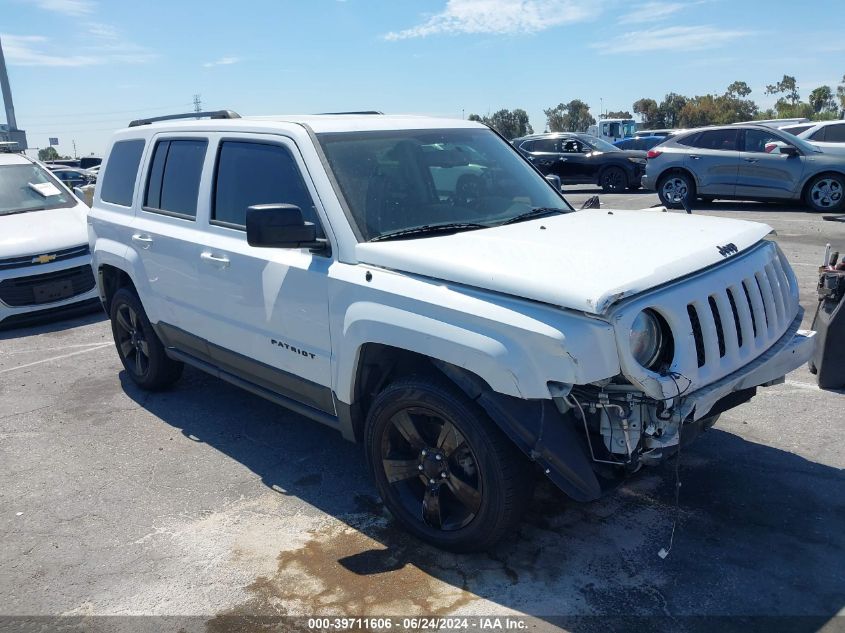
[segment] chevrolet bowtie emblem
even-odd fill
[[[45,264],[55,260],[57,256],[54,254],[43,254],[45,255],[40,255],[33,258],[32,263],[35,264]]]

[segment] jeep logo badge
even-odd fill
[[[732,243],[729,243],[723,246],[717,246],[717,249],[723,257],[728,257],[729,255],[737,253],[738,249],[736,245]]]

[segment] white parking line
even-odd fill
[[[59,346],[47,348],[33,348],[18,350],[4,351],[0,351],[0,357],[16,354],[36,353],[43,352],[53,352],[61,350],[70,349],[94,347],[105,345],[105,342],[101,341],[94,343],[76,344]]]
[[[87,349],[77,351],[62,355],[52,357],[1,370],[0,369],[0,374],[2,374],[18,370],[45,363],[63,359],[101,349],[112,345],[112,342],[98,344],[96,347],[91,347]]]

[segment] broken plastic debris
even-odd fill
[[[661,559],[665,559],[668,555],[669,553],[665,548],[661,548],[658,553],[658,555]]]

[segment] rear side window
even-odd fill
[[[534,152],[545,152],[552,153],[557,152],[557,139],[542,139],[534,141],[533,145],[530,150]]]
[[[693,146],[699,148],[703,149],[727,151],[737,151],[738,147],[737,143],[738,139],[739,129],[723,129],[721,130],[708,130],[701,133],[695,141]]]
[[[838,124],[834,125],[827,126],[827,132],[825,136],[825,142],[836,142],[838,143],[845,142],[845,124]]]
[[[198,194],[203,165],[208,143],[206,139],[185,139],[183,140],[162,140],[156,144],[150,169],[144,205],[149,210],[165,212],[192,219],[196,216]]]
[[[700,135],[699,133],[695,133],[687,136],[675,139],[674,142],[680,145],[694,147],[698,138]]]
[[[815,132],[811,136],[810,134],[809,140],[818,141],[826,141],[826,135],[827,127],[822,127]]]
[[[245,226],[246,211],[248,207],[259,204],[271,204],[275,203],[296,205],[301,209],[305,220],[315,223],[321,236],[321,225],[312,199],[293,156],[284,146],[251,142],[223,141],[220,146],[217,164],[212,219],[217,222],[241,227]]]
[[[101,178],[100,191],[100,196],[103,201],[127,207],[131,207],[139,167],[145,143],[143,139],[116,142],[113,146],[107,161],[105,172]]]

